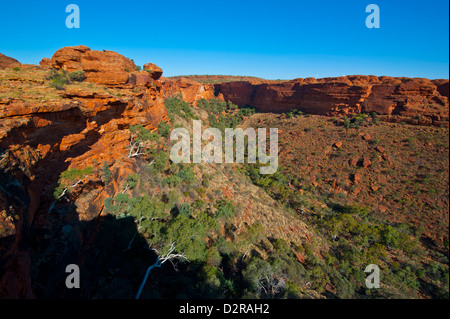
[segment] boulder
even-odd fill
[[[86,81],[102,85],[117,87],[127,84],[131,73],[135,71],[136,67],[133,61],[116,52],[106,50],[100,51],[96,51],[84,46],[76,46],[74,47],[66,47],[56,51],[52,58],[52,67],[58,69],[63,69],[69,72],[81,70],[86,72]]]
[[[148,63],[143,66],[143,69],[146,70],[154,80],[158,80],[162,75],[163,74],[163,70],[159,67],[156,65],[152,63]]]

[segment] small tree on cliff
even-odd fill
[[[152,133],[140,125],[130,126],[130,138],[129,153],[128,157],[130,158],[137,157],[143,155],[149,156],[154,154],[156,150],[150,146],[151,142],[156,142],[159,138],[159,134]]]
[[[49,214],[58,200],[62,198],[66,193],[75,187],[87,176],[93,174],[93,168],[89,166],[83,169],[73,168],[68,170],[61,173],[58,181],[58,185],[54,191],[54,196],[55,200],[50,207],[47,214]]]
[[[58,181],[58,185],[54,192],[54,197],[58,200],[64,196],[66,192],[78,185],[82,180],[84,178],[89,175],[93,174],[93,168],[89,166],[83,169],[73,168],[68,170],[61,173],[60,177]]]

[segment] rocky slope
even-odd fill
[[[21,65],[21,63],[15,59],[4,55],[0,53],[0,69],[5,68],[10,68],[17,67]]]

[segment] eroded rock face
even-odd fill
[[[143,68],[150,71],[136,71],[136,66],[133,61],[116,52],[107,50],[99,51],[92,50],[86,46],[81,45],[72,47],[65,47],[55,52],[50,62],[44,58],[41,62],[41,66],[46,67],[49,65],[53,68],[58,69],[63,69],[68,72],[79,71],[84,71],[86,76],[86,81],[110,87],[122,88],[136,86],[152,86],[154,81],[159,79],[163,72],[161,68],[152,63],[146,63]]]
[[[222,93],[224,100],[229,100],[241,106],[248,105],[255,106],[259,112],[285,112],[294,109],[299,109],[308,113],[324,115],[337,115],[366,112],[376,112],[382,115],[423,116],[427,117],[432,121],[448,121],[448,80],[432,80],[417,78],[402,78],[367,76],[357,76],[317,79],[308,78],[276,83],[227,82],[214,85],[216,93]]]
[[[202,99],[206,99],[215,98],[223,99],[221,95],[215,96],[214,86],[210,84],[204,84],[185,78],[175,79],[161,78],[162,92],[166,98],[171,97],[177,95],[181,95],[182,99],[196,106],[198,100]]]
[[[46,69],[52,68],[52,60],[48,58],[43,58],[39,63],[39,65],[43,68],[48,68]]]
[[[45,86],[46,71],[37,68],[34,82],[24,82],[20,88],[24,93],[22,98],[13,97],[0,99],[0,209],[0,298],[32,298],[37,288],[42,296],[55,294],[53,285],[60,284],[59,280],[64,274],[56,273],[56,269],[47,269],[55,279],[55,283],[43,283],[45,290],[32,285],[31,276],[36,263],[46,262],[39,259],[43,251],[55,245],[47,243],[50,239],[65,242],[64,236],[71,236],[71,240],[58,251],[48,252],[58,260],[51,265],[78,262],[75,257],[82,255],[85,239],[83,234],[95,232],[96,221],[101,215],[106,197],[111,197],[122,190],[121,181],[136,170],[136,161],[127,158],[130,135],[128,127],[139,124],[153,131],[162,120],[168,120],[160,85],[145,72],[131,88],[111,89],[107,90],[102,86],[85,84],[84,88],[67,86],[64,91],[57,91]],[[60,67],[67,65],[71,71],[84,64],[91,78],[103,84],[125,83],[115,72],[112,81],[103,79],[115,63],[123,59],[112,53],[96,53],[83,48],[64,50],[52,62],[58,61]],[[83,179],[75,190],[56,203],[53,194],[60,173],[70,168],[84,168],[90,165],[95,173]],[[112,180],[106,185],[101,181],[101,171],[105,162],[112,172]],[[45,101],[31,98],[38,85]],[[110,62],[101,61],[106,56],[112,57]],[[51,94],[57,94],[59,98],[50,98]],[[62,231],[63,224],[71,226]],[[4,84],[8,85],[8,79],[2,79]],[[94,227],[88,233],[85,227]],[[24,98],[30,90],[30,98]],[[12,81],[16,86],[18,81]]]
[[[0,68],[9,68],[18,67],[22,64],[19,61],[13,58],[6,56],[1,53],[0,54]]]
[[[143,66],[144,71],[145,70],[148,70],[150,74],[150,75],[154,80],[158,80],[162,75],[163,74],[163,70],[159,67],[156,65],[152,63],[148,63]]]

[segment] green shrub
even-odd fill
[[[131,174],[127,176],[126,180],[126,184],[127,184],[129,189],[132,189],[136,187],[139,181],[140,177],[138,174]]]
[[[83,169],[73,168],[65,171],[61,173],[58,181],[58,185],[54,192],[54,198],[59,199],[67,188],[67,191],[69,191],[73,184],[84,178],[89,175],[93,174],[93,168],[89,166]]]
[[[191,184],[196,180],[195,174],[194,173],[189,166],[184,166],[177,174],[178,177],[183,181],[190,185]]]
[[[54,88],[58,90],[63,90],[65,85],[71,82],[69,78],[66,70],[56,71],[58,70],[52,69],[47,76],[46,79],[50,81],[50,87]]]
[[[154,161],[153,166],[156,171],[160,173],[163,172],[168,164],[169,160],[169,155],[165,152],[162,151],[158,152],[154,158]]]
[[[215,217],[220,220],[224,220],[226,221],[234,217],[236,212],[236,208],[234,204],[234,203],[229,200],[225,199],[226,200],[219,200],[217,204],[218,204],[218,209],[216,213],[215,212]]]
[[[191,206],[187,203],[182,203],[178,208],[178,210],[179,214],[183,214],[189,217],[192,213],[192,211]]]
[[[163,121],[162,120],[158,126],[158,131],[159,135],[160,135],[166,138],[170,138],[169,137],[171,133],[171,126],[167,123]]]
[[[74,71],[70,73],[69,73],[68,77],[71,82],[82,82],[86,79],[85,72],[85,71],[80,70],[78,71]]]
[[[167,185],[168,186],[171,188],[175,187],[181,184],[182,180],[179,176],[173,175],[166,178],[162,181],[162,185],[165,186]]]
[[[104,184],[108,184],[111,178],[111,172],[109,168],[109,165],[105,162],[103,163],[102,172],[102,180]]]
[[[192,110],[192,106],[188,103],[183,100],[182,99],[181,95],[178,95],[173,97],[165,99],[165,106],[167,110],[170,121],[173,123],[176,115],[186,119],[197,119]]]

